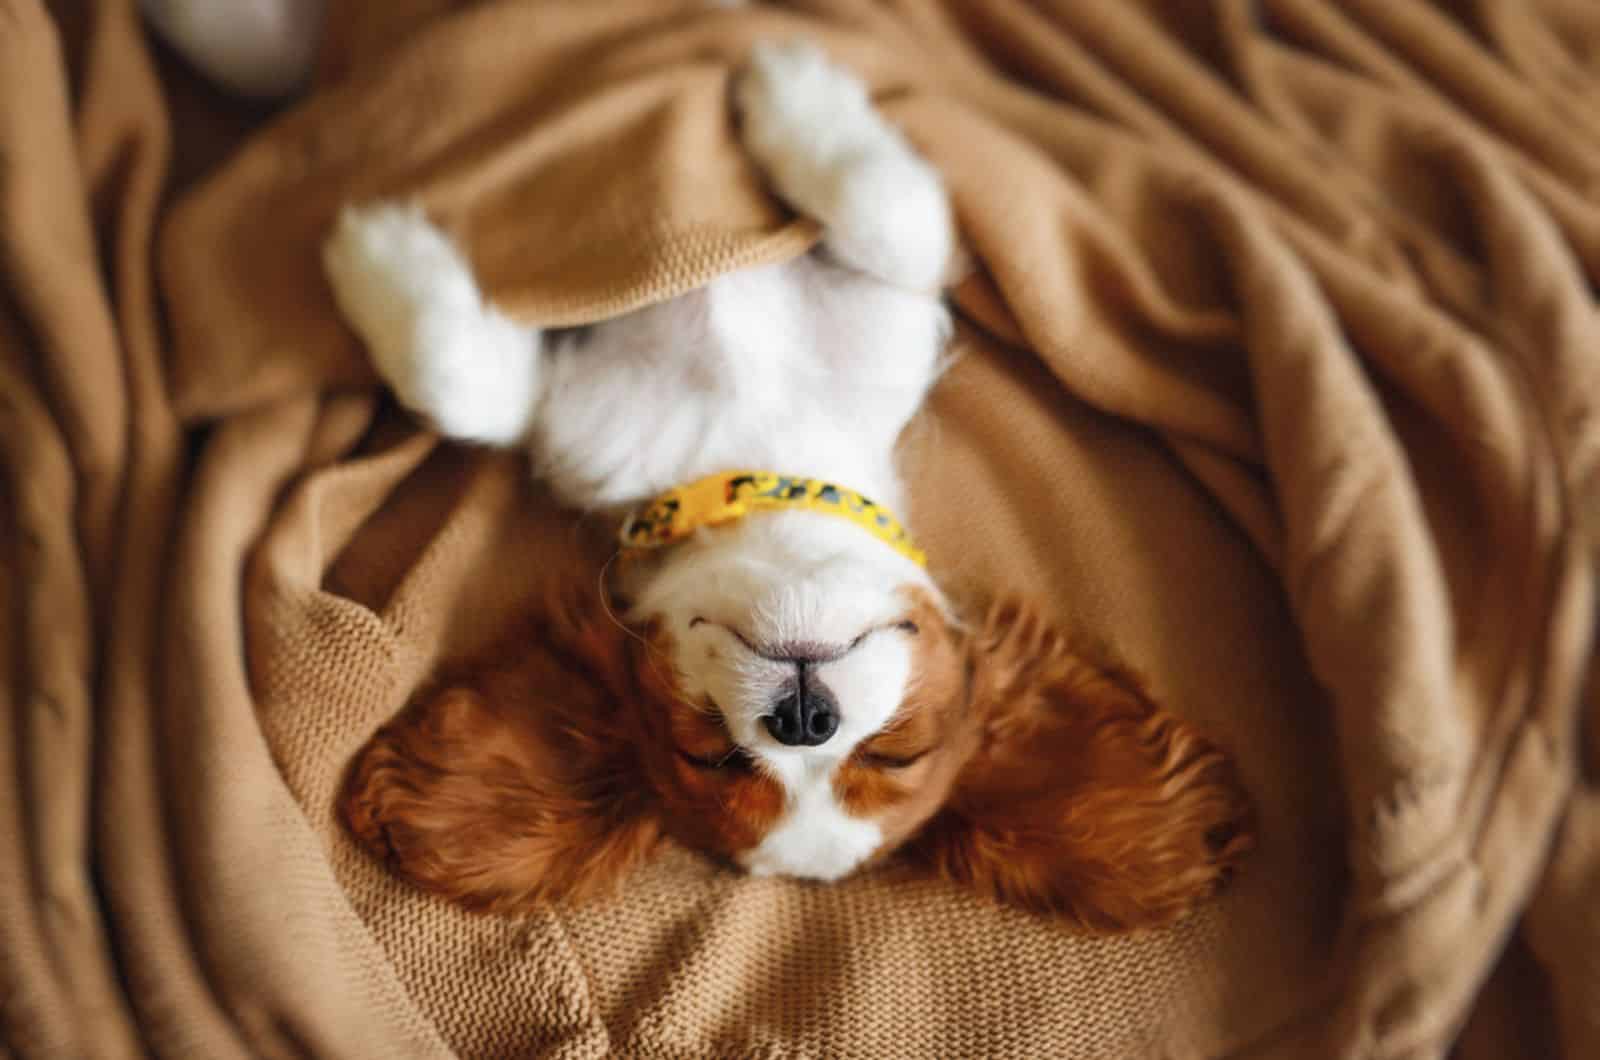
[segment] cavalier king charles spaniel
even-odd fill
[[[338,808],[355,836],[403,877],[473,908],[510,912],[609,886],[669,837],[749,872],[833,881],[886,858],[1024,908],[1063,916],[1091,930],[1121,930],[1169,923],[1213,891],[1252,844],[1251,808],[1228,758],[1186,722],[1156,706],[1127,673],[1087,653],[1030,607],[1006,601],[965,619],[942,593],[893,515],[903,503],[894,444],[937,378],[952,324],[939,289],[954,247],[951,211],[939,176],[874,109],[863,86],[810,45],[761,46],[735,81],[742,139],[779,196],[823,227],[819,249],[792,261],[731,272],[690,293],[575,332],[541,332],[513,321],[486,302],[461,251],[417,209],[382,203],[346,210],[324,252],[337,303],[401,402],[455,440],[527,449],[537,475],[572,509],[630,511],[610,576],[621,621],[584,593],[554,601],[490,663],[438,684],[379,732],[354,762]]]

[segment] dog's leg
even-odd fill
[[[377,369],[403,404],[429,419],[440,432],[456,439],[509,446],[526,437],[540,396],[541,333],[510,320],[483,299],[466,258],[418,208],[382,205],[346,210],[324,249],[324,264],[342,313],[365,341]]]
[[[824,245],[841,262],[890,283],[921,290],[937,288],[950,260],[953,236],[948,199],[937,172],[874,109],[863,85],[851,74],[832,64],[816,46],[801,42],[758,46],[737,84],[734,99],[741,114],[744,142],[781,194],[794,208],[824,224]]]

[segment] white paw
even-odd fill
[[[407,310],[427,304],[447,304],[464,309],[477,309],[482,303],[469,263],[442,231],[429,221],[420,207],[388,204],[344,208],[323,253],[324,265],[341,309],[362,334],[381,329]]]
[[[466,258],[418,208],[386,204],[345,210],[323,250],[324,266],[340,309],[365,342],[377,371],[403,404],[430,419],[440,431],[454,438],[507,445],[525,434],[537,392],[537,332],[515,324],[484,302]]]
[[[863,84],[810,43],[796,41],[758,46],[736,84],[734,98],[742,118],[743,141],[771,179],[779,194],[799,211],[823,223],[826,248],[846,264],[891,283],[920,290],[938,288],[952,253],[953,233],[947,196],[938,175],[876,111]]]
[[[326,0],[140,0],[140,7],[153,26],[197,67],[227,88],[248,96],[268,99],[282,97],[304,85],[313,68],[325,14]]]
[[[427,355],[416,340],[421,319],[436,305],[466,312],[478,311],[480,301],[468,264],[447,238],[417,207],[382,204],[344,209],[323,251],[324,267],[341,312],[365,342],[379,376],[396,391],[403,403],[416,407],[415,380],[423,366],[418,362]]]
[[[953,232],[947,195],[935,170],[910,151],[875,153],[844,172],[833,192],[835,204],[824,237],[827,248],[836,258],[866,273],[914,290],[934,290],[941,286],[948,270],[953,248]]]
[[[877,122],[865,87],[854,75],[831,62],[820,48],[804,39],[756,45],[735,86],[735,102],[743,119],[746,142],[760,153],[781,149],[798,139],[808,142],[818,154],[836,154],[858,136],[863,122]]]

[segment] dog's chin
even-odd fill
[[[884,835],[876,822],[853,817],[834,806],[827,806],[818,814],[790,813],[764,837],[761,843],[738,857],[740,866],[752,876],[776,876],[832,882],[850,875],[875,856],[883,845]]]

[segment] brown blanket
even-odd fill
[[[733,11],[695,0],[350,4],[334,14],[318,92],[220,159],[256,116],[204,92],[167,58],[158,73],[128,0],[90,4],[0,0],[0,581],[13,619],[0,656],[0,1057],[295,1056],[1425,1057],[1451,1044],[1476,1057],[1600,1056],[1600,712],[1581,698],[1591,659],[1600,462],[1600,9],[1585,0],[1043,0],[823,0]],[[959,359],[906,439],[916,531],[959,600],[1025,589],[1135,663],[1157,694],[1231,747],[1260,806],[1262,844],[1226,896],[1174,930],[1127,939],[1086,938],[943,887],[871,875],[833,886],[741,878],[677,851],[606,900],[516,921],[463,914],[384,875],[336,826],[331,799],[349,757],[438,664],[483,646],[576,546],[575,526],[531,485],[517,459],[441,445],[381,402],[359,348],[335,316],[314,255],[339,202],[382,195],[414,196],[457,231],[500,301],[535,322],[578,323],[672,294],[740,264],[799,253],[814,235],[767,197],[735,141],[724,99],[729,71],[755,38],[809,34],[871,81],[884,109],[946,174],[976,271],[957,289]]]

